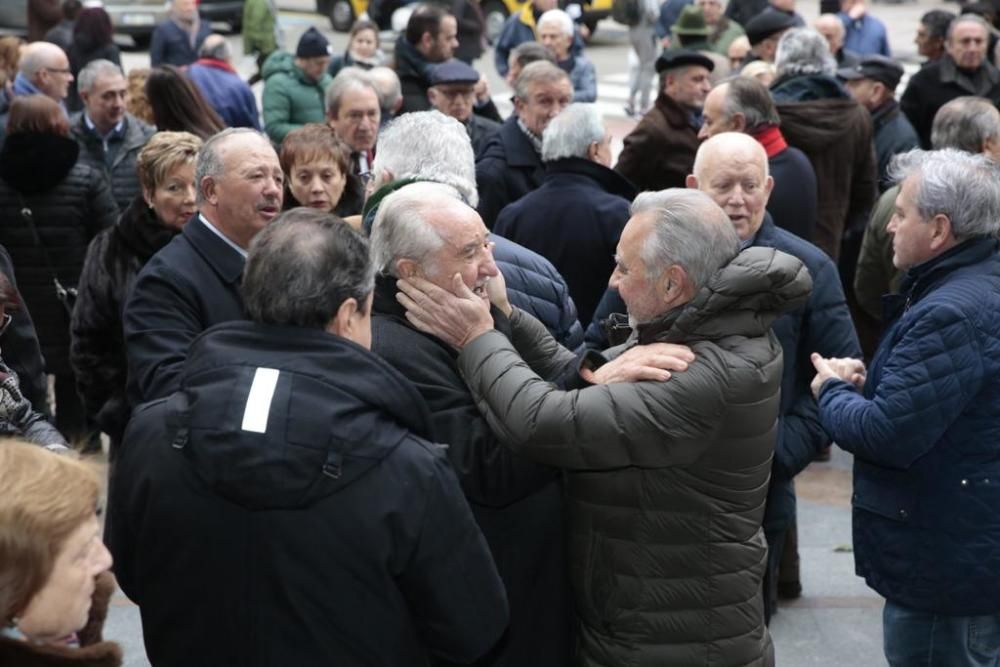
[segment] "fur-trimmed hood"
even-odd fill
[[[27,195],[46,192],[54,187],[64,179],[76,163],[79,155],[79,146],[76,141],[70,138],[48,133],[17,133],[8,135],[0,152],[0,177],[17,191]]]

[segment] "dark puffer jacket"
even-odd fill
[[[823,385],[819,399],[821,421],[836,443],[854,454],[853,530],[856,570],[878,594],[899,605],[931,613],[966,616],[1000,613],[1000,438],[997,421],[1000,394],[1000,242],[990,239],[968,240],[940,256],[909,270],[898,294],[886,298],[888,328],[868,370],[863,395],[843,381],[829,380]]]
[[[109,143],[112,147],[113,158],[109,163],[106,159],[102,141],[94,132],[87,128],[83,113],[78,113],[71,120],[71,133],[80,146],[80,162],[104,171],[109,177],[112,192],[119,211],[124,211],[136,196],[141,194],[141,187],[136,169],[136,163],[139,152],[157,129],[127,113],[123,121],[124,125],[122,136],[113,137]]]
[[[72,340],[70,358],[87,414],[115,443],[121,440],[130,412],[126,397],[127,362],[123,329],[123,313],[126,298],[139,271],[154,254],[171,240],[179,231],[162,225],[140,195],[124,213],[115,227],[103,231],[90,244],[79,283],[79,296],[72,320]]]
[[[559,392],[532,371],[505,336],[492,331],[473,340],[459,355],[459,366],[492,430],[512,448],[535,461],[567,469],[570,510],[570,567],[581,625],[579,665],[772,665],[774,651],[764,623],[761,594],[766,552],[761,526],[778,420],[783,351],[769,326],[784,312],[801,305],[809,295],[812,280],[801,261],[773,249],[749,248],[718,272],[691,302],[640,328],[627,345],[667,342],[690,344],[698,360],[667,382],[620,383]],[[558,367],[574,361],[524,315],[512,319],[516,349],[536,349],[534,368],[541,358]],[[522,336],[535,339],[525,347]]]
[[[12,257],[20,291],[32,315],[48,373],[69,374],[70,319],[65,307],[57,298],[52,275],[53,269],[65,288],[77,287],[89,243],[101,230],[114,225],[118,213],[105,176],[101,171],[77,162],[79,148],[74,140],[47,134],[16,134],[8,136],[0,154],[0,242]],[[38,246],[30,225],[21,213],[29,208],[45,252]]]

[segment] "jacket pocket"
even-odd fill
[[[887,469],[872,465],[863,461],[855,460],[856,472],[854,479],[854,490],[852,501],[854,508],[871,512],[884,518],[905,523],[912,523],[914,519],[916,495],[913,491],[913,481],[907,472]]]
[[[968,642],[969,652],[979,658],[996,661],[1000,656],[1000,614],[987,615],[971,617],[968,626]]]

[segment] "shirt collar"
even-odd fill
[[[239,246],[227,237],[206,218],[203,214],[199,213],[198,218],[207,228],[221,239],[229,246],[241,255],[245,260],[247,257],[247,251]]]
[[[85,112],[83,116],[86,127],[98,137],[105,141],[122,133],[124,126],[124,119],[120,121],[106,134],[102,136],[97,129],[96,126],[89,117],[89,115]]]

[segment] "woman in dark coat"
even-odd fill
[[[125,396],[127,371],[122,319],[125,299],[137,274],[149,259],[172,239],[196,212],[194,174],[195,158],[202,144],[199,138],[189,133],[161,132],[154,135],[139,154],[137,168],[143,191],[122,215],[117,225],[99,234],[90,245],[79,284],[79,298],[72,322],[72,342],[70,357],[87,414],[111,439],[113,447],[121,440],[130,412]]]
[[[0,243],[12,256],[20,290],[34,319],[48,374],[55,374],[56,426],[71,442],[86,435],[87,429],[69,362],[69,331],[72,296],[79,278],[88,244],[102,230],[113,225],[118,213],[108,182],[102,171],[78,162],[79,145],[70,137],[68,120],[56,102],[41,94],[16,98],[11,106],[7,137],[0,154]]]
[[[113,41],[113,27],[109,14],[102,7],[89,7],[82,10],[76,20],[73,30],[73,40],[67,53],[74,80],[70,86],[66,104],[69,111],[79,111],[84,107],[78,93],[76,78],[85,66],[95,60],[104,59],[121,66],[120,49]]]

